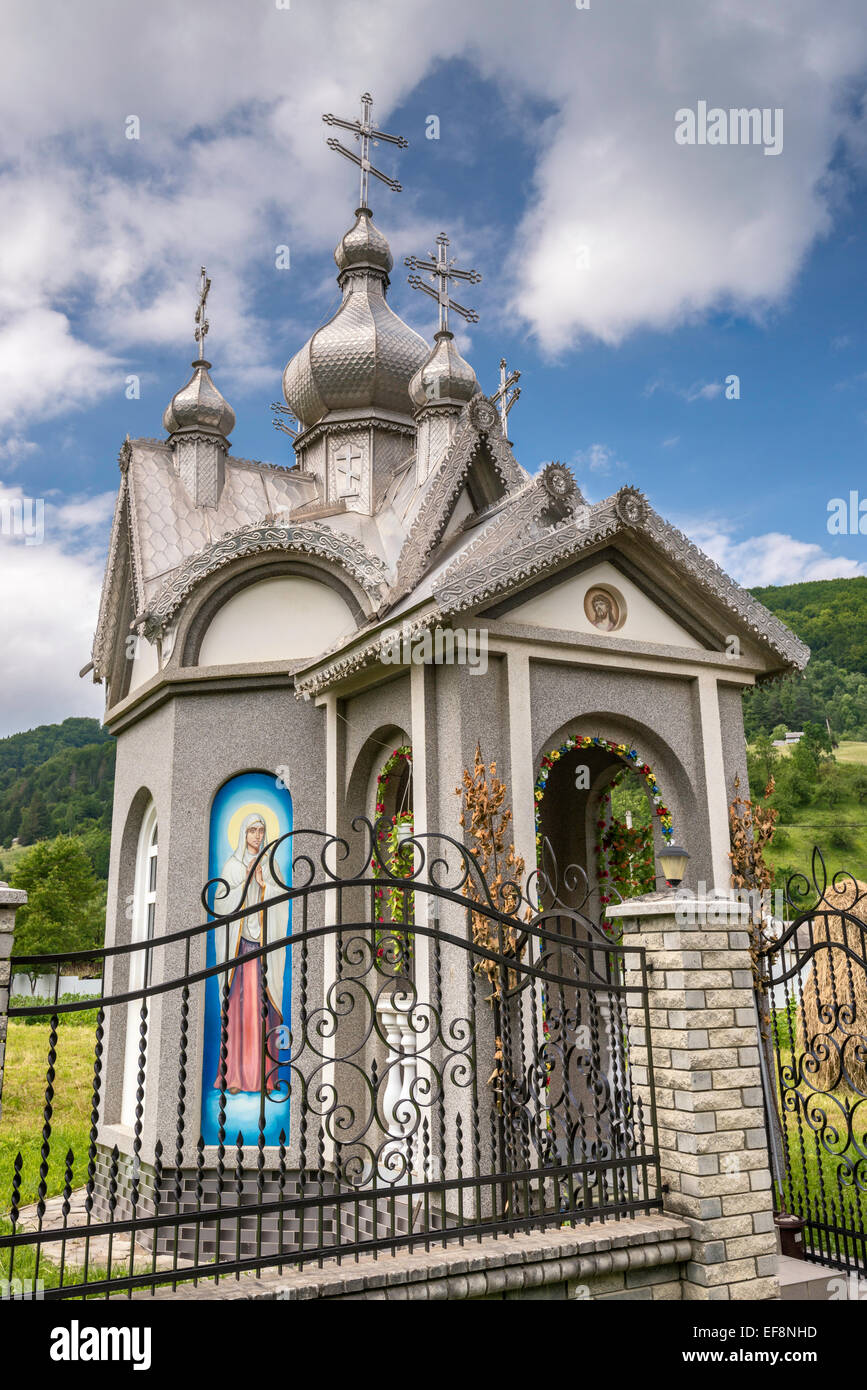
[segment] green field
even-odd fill
[[[45,1025],[27,1026],[21,1019],[9,1021],[0,1124],[0,1216],[7,1217],[11,1201],[14,1159],[20,1150],[23,1162],[20,1206],[37,1200],[47,1071],[48,1031]],[[56,1054],[54,1092],[52,1103],[50,1152],[46,1182],[46,1197],[63,1191],[67,1151],[74,1153],[73,1187],[81,1186],[86,1179],[93,1073],[94,1033],[91,1027],[60,1026]]]
[[[23,1020],[9,1020],[0,1123],[0,1232],[10,1232],[9,1218],[16,1156],[20,1153],[23,1161],[19,1203],[21,1207],[36,1201],[39,1191],[42,1136],[46,1098],[48,1031],[46,1024],[27,1025]],[[81,1187],[86,1181],[93,1071],[94,1034],[92,1026],[60,1026],[59,1031],[51,1121],[50,1149],[45,1185],[46,1198],[62,1192],[66,1178],[67,1155],[71,1149],[74,1157],[71,1188]],[[16,1254],[13,1273],[20,1279],[33,1278],[35,1250],[28,1246]],[[48,1288],[57,1284],[60,1272],[49,1258],[40,1260],[39,1275]],[[0,1250],[0,1280],[8,1273],[9,1250]]]
[[[8,880],[10,874],[22,857],[27,854],[31,846],[16,845],[7,847],[0,846],[0,863],[3,867],[0,879]]]
[[[842,741],[834,752],[838,762],[867,764],[867,741]]]
[[[766,860],[774,872],[805,872],[809,875],[814,845],[822,851],[829,876],[844,868],[860,879],[867,880],[867,803],[857,785],[858,778],[864,781],[858,767],[867,765],[867,741],[842,741],[834,751],[834,762],[817,772],[814,787],[807,787],[808,799],[799,804],[786,805],[781,811],[773,839],[765,854]],[[755,746],[749,747],[751,787],[754,795],[761,795],[761,786],[766,775],[763,764],[755,764]],[[777,766],[788,775],[792,749],[779,749],[780,757]],[[831,805],[824,790],[826,772],[837,789],[836,798]],[[778,786],[785,781],[785,776],[778,776]]]

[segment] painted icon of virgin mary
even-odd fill
[[[267,1009],[266,1037],[283,1022],[283,986],[286,950],[275,950],[246,963],[242,958],[262,945],[285,939],[288,925],[288,902],[253,911],[214,930],[216,962],[223,965],[241,956],[242,960],[230,968],[227,1019],[228,1036],[225,1087],[232,1094],[260,1091],[262,1084],[262,965],[265,961],[265,1001]],[[215,904],[221,914],[229,914],[242,906],[251,908],[264,903],[282,890],[269,869],[267,854],[258,863],[244,897],[244,886],[265,839],[266,825],[264,814],[253,810],[240,823],[237,844],[220,871],[230,890]],[[266,1090],[272,1090],[279,1084],[275,1065],[267,1061]],[[224,1082],[219,1070],[213,1086],[219,1090]],[[225,976],[219,976],[222,993]]]

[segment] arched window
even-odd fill
[[[138,842],[131,909],[132,923],[130,943],[148,941],[153,937],[155,920],[158,846],[158,829],[155,804],[150,801],[144,816]],[[120,1123],[131,1128],[135,1125],[136,1094],[138,1079],[142,999],[128,1002],[127,1011],[124,1068]],[[129,991],[142,989],[149,981],[150,951],[141,950],[131,953],[128,986]]]
[[[409,744],[396,746],[377,776],[375,812],[375,821],[379,856],[372,861],[373,878],[378,880],[382,874],[381,861],[393,877],[401,878],[411,876],[414,866],[414,855],[409,841],[413,834],[414,822],[412,791],[412,750]],[[375,889],[377,903],[375,945],[378,968],[388,974],[410,974],[412,969],[413,933],[394,929],[393,924],[411,925],[414,918],[414,894],[396,887],[379,887]]]

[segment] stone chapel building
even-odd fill
[[[390,309],[387,296],[394,261],[388,242],[363,205],[334,251],[342,304],[289,360],[283,378],[284,398],[300,424],[292,468],[239,458],[230,451],[235,414],[213,381],[203,352],[164,412],[162,437],[127,439],[120,450],[120,481],[93,654],[94,678],[106,684],[106,723],[118,740],[106,944],[180,931],[203,920],[202,888],[213,872],[208,846],[216,797],[237,778],[257,777],[286,789],[294,826],[348,835],[354,817],[374,815],[382,767],[396,749],[412,750],[386,810],[411,807],[414,829],[459,835],[457,787],[478,743],[509,788],[516,848],[532,866],[538,833],[549,836],[560,864],[578,863],[596,887],[593,846],[601,796],[624,765],[639,769],[656,810],[656,851],[673,837],[689,854],[686,883],[729,884],[728,806],[737,775],[747,785],[741,695],[752,684],[804,667],[809,649],[629,486],[589,506],[568,469],[554,462],[532,476],[520,463],[504,430],[508,416],[484,391],[446,326],[428,344]],[[129,1134],[132,1027],[125,1047],[108,1051],[105,1143]],[[159,1036],[154,1028],[148,1066],[158,1066]],[[590,770],[585,786],[575,776],[579,764]]]

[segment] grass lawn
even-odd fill
[[[838,761],[846,763],[856,763],[867,764],[867,741],[842,741],[835,751],[835,755]]]
[[[36,1201],[39,1179],[48,1046],[48,1023],[28,1026],[22,1020],[9,1020],[0,1124],[0,1216],[7,1216],[10,1208],[14,1159],[20,1150],[23,1161],[20,1206]],[[67,1151],[73,1149],[74,1161],[72,1187],[82,1186],[86,1179],[93,1073],[94,1030],[90,1027],[60,1026],[58,1036],[50,1142],[49,1169],[46,1180],[47,1197],[63,1191]]]
[[[10,1233],[9,1215],[15,1158],[20,1151],[23,1161],[20,1207],[37,1200],[44,1115],[48,1044],[48,1022],[28,1026],[20,1020],[9,1020],[0,1123],[0,1233]],[[72,1188],[82,1186],[86,1181],[93,1071],[94,1031],[92,1027],[60,1025],[58,1036],[46,1193],[48,1197],[61,1193],[66,1178],[66,1155],[71,1148],[74,1156]],[[24,1279],[34,1276],[35,1250],[26,1247],[15,1252],[14,1277]],[[58,1284],[59,1270],[45,1254],[40,1261],[39,1276],[49,1288]],[[9,1249],[0,1249],[0,1279],[8,1271]]]
[[[32,847],[31,845],[23,846],[20,845],[16,846],[4,847],[0,846],[0,862],[3,866],[3,872],[0,876],[5,880],[16,866],[20,859],[24,857]]]

